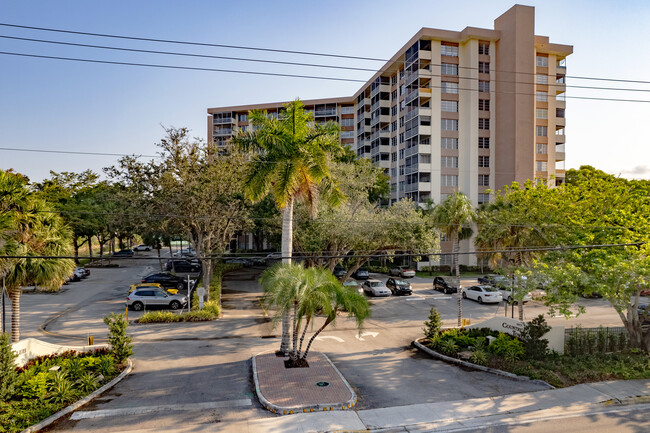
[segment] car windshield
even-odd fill
[[[343,283],[344,286],[357,286],[357,283],[354,281],[350,281],[348,280]]]
[[[408,285],[408,283],[402,280],[395,280],[395,284],[400,285]]]
[[[377,281],[378,282],[370,282],[371,287],[378,287],[382,285],[382,283]]]

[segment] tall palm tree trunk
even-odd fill
[[[454,261],[455,271],[455,278],[456,286],[458,289],[457,295],[458,299],[458,321],[457,326],[460,327],[462,326],[462,288],[460,283],[459,262],[458,254],[459,250],[459,235],[455,234],[452,246],[452,256]]]
[[[282,232],[282,240],[281,244],[282,260],[282,264],[291,264],[293,235],[292,231],[293,227],[293,198],[290,198],[287,203],[283,211]],[[280,351],[283,355],[287,355],[289,351],[290,339],[290,318],[289,313],[287,310],[282,317],[282,337]]]
[[[20,288],[14,288],[13,290],[9,290],[9,294],[11,301],[12,305],[11,332],[11,343],[17,343],[20,338],[20,297],[21,293]]]

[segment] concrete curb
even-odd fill
[[[323,403],[316,405],[312,405],[285,407],[277,406],[266,399],[261,392],[257,373],[256,356],[252,357],[252,368],[256,394],[259,400],[266,409],[273,413],[281,415],[287,415],[301,413],[341,410],[351,409],[357,402],[357,396],[348,382],[327,356],[321,352],[323,356],[342,380],[345,385],[351,393],[351,398],[343,403]]]
[[[133,363],[130,358],[128,360],[127,367],[123,372],[111,381],[80,400],[54,414],[42,421],[23,430],[21,433],[30,433],[39,431],[66,415],[85,405],[118,383],[132,371]]]
[[[555,389],[555,387],[542,380],[536,379],[531,379],[526,376],[521,376],[508,372],[483,366],[441,354],[421,344],[418,340],[414,340],[412,344],[420,350],[434,357],[449,363],[451,363],[473,369],[505,377],[513,380],[525,382],[533,382],[545,386],[549,389]]]

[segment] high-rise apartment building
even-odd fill
[[[390,176],[391,202],[407,197],[419,203],[432,199],[437,204],[454,191],[462,191],[477,205],[489,200],[486,190],[497,190],[514,181],[523,182],[529,179],[554,185],[564,182],[565,138],[565,59],[573,50],[573,46],[550,43],[548,37],[534,35],[534,7],[516,5],[495,20],[493,30],[469,27],[459,32],[424,27],[414,36],[365,84],[351,97],[302,101],[313,112],[316,121],[338,121],[341,125],[341,142],[354,150],[359,157],[369,158]],[[248,127],[247,116],[250,109],[263,109],[276,116],[283,103],[208,108],[208,140],[224,144],[236,129]]]

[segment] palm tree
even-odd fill
[[[304,268],[302,264],[279,264],[263,272],[260,282],[265,291],[264,300],[265,305],[275,310],[274,319],[278,320],[291,313],[291,336],[292,346],[289,353],[290,361],[293,366],[301,366],[305,364],[308,353],[315,338],[329,325],[334,322],[340,312],[345,311],[356,320],[358,329],[361,330],[363,322],[370,314],[369,304],[366,299],[355,290],[350,290],[342,286],[338,279],[326,268]],[[309,326],[317,314],[325,317],[325,321],[318,329],[310,339],[304,353],[302,349],[305,337]]]
[[[251,201],[258,202],[270,193],[273,195],[276,206],[283,211],[281,248],[282,256],[282,263],[289,264],[293,253],[293,208],[296,200],[301,200],[308,205],[313,216],[316,211],[319,199],[323,199],[333,206],[339,205],[345,198],[330,173],[330,163],[332,158],[344,154],[345,150],[339,143],[338,137],[339,125],[330,122],[324,125],[314,123],[313,114],[305,111],[302,103],[297,100],[286,104],[278,119],[268,116],[266,112],[257,110],[250,113],[249,119],[254,131],[239,131],[233,139],[233,143],[243,151],[252,152],[251,160],[245,183],[245,193]],[[288,314],[283,318],[281,352],[286,355],[289,350],[289,318]]]
[[[460,240],[470,238],[472,234],[471,224],[475,221],[476,216],[471,201],[463,193],[457,192],[450,195],[439,205],[434,209],[432,217],[435,224],[441,232],[445,234],[452,243],[452,251],[453,265],[455,272],[456,285],[458,288],[458,326],[460,327],[462,323],[462,288],[460,284],[460,278],[458,256]]]
[[[21,175],[0,171],[0,214],[4,215],[0,236],[3,240],[0,244],[0,254],[17,257],[0,259],[0,275],[4,277],[12,305],[12,342],[18,342],[20,335],[20,303],[21,287],[28,284],[34,284],[49,289],[58,289],[74,268],[74,261],[67,259],[49,258],[68,254],[73,234],[58,214],[54,213],[54,208],[43,200],[35,196],[27,187],[28,180]]]

